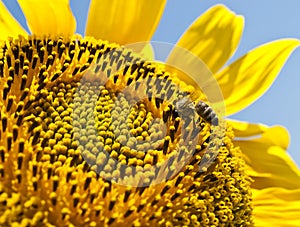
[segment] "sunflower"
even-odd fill
[[[208,120],[193,114],[186,116],[177,109],[175,103],[165,101],[178,96],[180,100],[200,89],[194,81],[182,72],[177,74],[163,65],[145,60],[144,55],[125,48],[121,45],[150,40],[162,13],[166,1],[135,1],[129,2],[91,1],[85,38],[74,35],[76,23],[67,0],[45,1],[33,1],[20,0],[19,3],[25,15],[32,34],[28,36],[6,9],[1,1],[0,29],[0,75],[1,79],[0,150],[0,222],[2,226],[118,226],[125,223],[132,226],[251,226],[254,222],[258,227],[270,224],[293,226],[298,225],[300,195],[299,186],[300,172],[286,153],[289,140],[286,130],[279,126],[269,127],[264,125],[228,120],[226,125],[215,126]],[[236,50],[243,28],[243,19],[220,4],[211,8],[195,21],[176,45],[191,52],[203,61],[214,75],[224,95],[227,116],[233,114],[249,105],[262,95],[271,84],[289,55],[299,44],[299,40],[285,39],[266,44],[250,52],[232,64],[222,68]],[[162,91],[163,98],[149,96],[136,102],[138,95],[144,91],[154,94],[158,90]],[[173,65],[181,65],[175,48],[168,59]],[[206,167],[200,163],[210,163]],[[224,135],[218,135],[224,129]],[[140,81],[147,81],[147,86]]]

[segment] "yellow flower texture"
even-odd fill
[[[188,94],[197,93],[199,88],[192,79],[183,73],[177,75],[162,64],[147,61],[143,54],[133,52],[121,45],[150,40],[158,24],[166,2],[139,0],[126,1],[92,0],[87,21],[85,38],[75,35],[76,22],[70,9],[68,0],[18,0],[32,34],[28,35],[0,1],[0,140],[0,226],[244,226],[298,226],[300,214],[300,171],[287,154],[289,139],[287,131],[280,126],[269,127],[264,125],[239,122],[227,119],[225,124],[216,125],[199,115],[187,116],[181,114],[175,104],[165,101],[176,97],[180,100]],[[237,112],[254,102],[269,88],[292,51],[300,44],[297,39],[284,39],[265,44],[251,51],[228,66],[224,66],[237,48],[243,29],[244,18],[234,13],[222,5],[216,5],[205,12],[186,31],[176,45],[189,51],[202,60],[213,74],[223,93],[227,116]],[[150,93],[162,91],[163,100],[150,96],[135,103],[137,94],[120,92],[129,88]],[[174,65],[182,65],[182,59],[178,57],[178,49],[174,49],[167,60]],[[206,99],[198,95],[193,102]],[[141,83],[142,79],[148,83],[148,87]],[[219,136],[219,130],[225,132]]]

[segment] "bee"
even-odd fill
[[[206,103],[202,101],[199,101],[195,104],[186,97],[183,98],[177,101],[176,105],[175,105],[177,110],[181,115],[186,117],[191,116],[194,111],[205,121],[211,124],[212,125],[217,126],[219,122],[218,119],[217,115],[213,109],[212,107],[211,107]]]
[[[205,121],[211,124],[212,125],[217,126],[219,122],[217,115],[213,109],[212,107],[211,107],[206,103],[200,100],[200,102],[199,100],[195,106],[195,109],[198,115]]]

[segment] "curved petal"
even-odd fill
[[[253,211],[255,226],[261,227],[270,226],[293,227],[299,227],[300,207],[300,189],[288,190],[281,188],[269,188],[261,190],[252,190],[254,213]]]
[[[68,36],[74,34],[76,27],[76,22],[69,5],[69,0],[17,0],[21,8],[22,9],[27,20],[28,26],[32,33],[36,35],[61,35]]]
[[[140,51],[141,56],[146,59],[151,60],[155,60],[154,50],[151,44],[152,43],[147,43],[143,46],[145,47]]]
[[[147,0],[133,0],[129,1],[107,0],[95,1],[97,0],[91,0],[90,8],[87,22],[86,33],[87,36],[92,36],[96,38],[106,40],[120,44],[126,44],[150,40],[157,26],[163,11],[166,1],[164,0],[155,0],[151,1]]]
[[[290,141],[289,135],[286,129],[280,126],[276,126],[272,127],[272,132],[271,136],[268,132],[269,129],[270,131],[270,127],[266,125],[246,122],[233,120],[226,120],[231,123],[229,124],[231,125],[234,132],[235,138],[235,140],[242,139],[240,140],[245,140],[253,138],[261,138],[263,135],[266,140],[267,136],[269,141],[272,141],[273,145],[279,146],[284,149],[287,149],[288,146]],[[281,136],[279,138],[273,137],[272,136],[276,134]]]
[[[26,37],[27,33],[20,25],[10,13],[2,2],[1,0],[0,2],[0,13],[1,11],[0,18],[0,40],[4,40],[8,37],[18,37],[18,35],[22,35]]]
[[[261,137],[248,140],[234,140],[234,144],[240,147],[244,156],[244,159],[246,163],[246,167],[248,174],[255,180],[250,187],[257,189],[261,189],[269,187],[280,187],[288,189],[300,188],[300,171],[299,169],[290,157],[286,151],[289,141],[289,136],[287,130],[280,126],[274,126],[263,130],[263,134],[257,135]]]
[[[251,104],[266,92],[276,78],[287,59],[294,49],[300,45],[300,41],[295,39],[283,39],[265,44],[253,50],[242,57],[215,75],[219,83],[223,93],[226,107],[226,112],[227,116],[235,113],[241,110]]]
[[[240,40],[244,25],[244,20],[242,16],[238,16],[222,5],[216,5],[208,10],[195,21],[187,30],[180,39],[176,45],[177,45],[190,51],[201,59],[209,68],[213,73],[217,72],[228,60],[236,50]],[[177,57],[176,51],[173,51],[169,58],[171,59]],[[182,58],[177,60],[182,61]],[[173,62],[175,60],[169,60]]]

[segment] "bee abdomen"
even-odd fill
[[[202,101],[198,101],[198,102],[195,106],[196,111],[200,117],[202,117],[204,121],[205,121],[213,125],[218,125],[218,119],[217,115],[213,109],[206,103]]]

